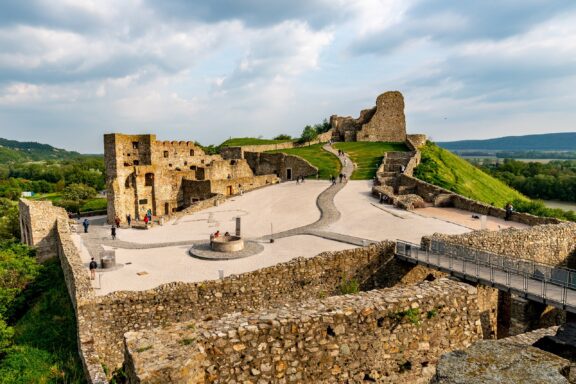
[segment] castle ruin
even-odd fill
[[[195,142],[185,141],[156,141],[156,135],[140,135],[106,134],[104,138],[104,149],[107,180],[108,221],[112,222],[117,216],[123,223],[129,213],[134,218],[142,218],[150,210],[154,216],[169,216],[198,202],[217,196],[229,197],[250,190],[277,183],[282,179],[290,180],[299,176],[308,176],[316,173],[317,169],[299,157],[282,154],[268,154],[256,155],[248,153],[239,156],[223,158],[219,155],[207,155]]]
[[[330,124],[332,128],[332,137],[334,141],[355,142],[353,141],[390,142],[406,142],[406,125],[404,111],[404,99],[402,94],[398,91],[389,91],[378,96],[376,102],[376,106],[370,109],[362,110],[359,117],[355,119],[351,117],[343,117],[335,115],[330,117]]]

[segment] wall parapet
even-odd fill
[[[351,295],[338,296],[249,313],[233,313],[216,320],[179,323],[163,328],[125,334],[126,362],[132,382],[166,381],[175,376],[184,382],[193,376],[197,382],[240,382],[255,381],[278,382],[293,381],[308,382],[379,381],[384,378],[389,382],[407,381],[424,383],[433,375],[435,362],[444,352],[464,347],[481,338],[480,317],[475,288],[446,278],[409,287],[378,290]]]

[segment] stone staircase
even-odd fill
[[[384,156],[383,160],[376,174],[376,185],[382,185],[392,187],[395,194],[402,194],[413,193],[415,186],[403,186],[399,185],[398,178],[402,173],[402,169],[406,169],[410,160],[415,154],[411,152],[387,152]]]

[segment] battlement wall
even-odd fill
[[[380,290],[291,304],[280,308],[230,314],[216,320],[179,323],[165,328],[127,333],[125,337],[127,370],[132,382],[152,380],[159,382],[177,381],[198,383],[209,382],[364,382],[398,382],[425,383],[433,375],[435,363],[443,353],[467,346],[481,337],[480,316],[475,287],[445,279],[408,287]]]

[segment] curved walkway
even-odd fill
[[[335,195],[347,185],[347,180],[349,180],[354,170],[354,165],[350,158],[346,155],[344,157],[338,156],[338,152],[329,144],[324,144],[323,149],[337,156],[342,164],[342,168],[341,173],[346,176],[346,181],[340,183],[338,177],[336,184],[331,185],[318,196],[316,204],[321,214],[320,218],[315,222],[311,224],[270,235],[262,236],[259,240],[266,240],[282,238],[298,235],[311,235],[327,239],[361,246],[376,242],[372,240],[322,230],[320,229],[338,221],[341,215],[334,202]]]
[[[322,231],[321,229],[339,220],[341,215],[334,202],[335,195],[347,185],[347,183],[354,170],[354,165],[348,156],[338,156],[338,152],[329,144],[325,144],[322,149],[339,157],[342,167],[341,173],[346,176],[346,181],[340,182],[338,176],[335,184],[333,184],[321,193],[317,198],[316,204],[320,212],[320,218],[314,223],[273,234],[260,237],[252,240],[255,241],[270,241],[271,238],[276,239],[300,235],[310,235],[359,246],[362,246],[376,242],[371,240],[328,231]],[[203,243],[203,240],[190,240],[173,242],[155,243],[137,243],[120,240],[119,239],[113,240],[110,237],[110,232],[108,227],[91,226],[89,234],[81,234],[84,243],[90,254],[98,260],[99,260],[103,250],[102,246],[109,246],[117,248],[132,249],[146,249],[167,247],[185,245],[193,245]]]

